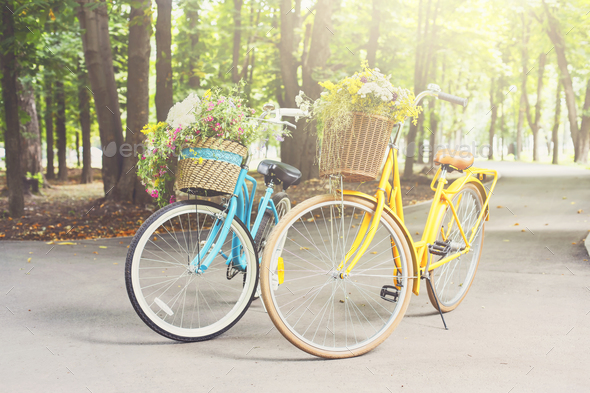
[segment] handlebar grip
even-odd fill
[[[304,117],[305,113],[301,110],[297,108],[281,108],[277,110],[277,112],[279,117],[285,116],[290,117]]]
[[[468,101],[466,98],[463,98],[449,94],[441,92],[438,93],[438,98],[455,104],[461,105],[466,108]]]

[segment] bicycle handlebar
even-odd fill
[[[466,107],[468,102],[467,98],[463,98],[449,94],[441,92],[438,92],[438,93],[437,97],[442,100],[443,100]]]

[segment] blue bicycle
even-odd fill
[[[251,219],[257,180],[247,174],[250,156],[243,161],[233,194],[222,199],[222,204],[196,199],[176,202],[157,211],[144,222],[134,237],[128,251],[125,270],[127,291],[134,308],[142,320],[152,329],[163,336],[180,341],[191,342],[211,339],[230,329],[245,314],[257,291],[259,275],[259,259],[264,251],[266,240],[272,229],[291,208],[289,197],[285,192],[273,193],[275,185],[282,184],[284,189],[299,183],[301,172],[290,165],[270,160],[263,160],[258,167],[258,172],[265,176],[266,192],[258,204],[258,212],[252,224]],[[265,105],[261,121],[294,127],[291,123],[282,121],[282,116],[302,116],[298,109],[275,109],[270,105]],[[274,119],[264,119],[274,113]],[[247,182],[251,183],[251,192],[248,188]]]

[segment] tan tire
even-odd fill
[[[272,321],[281,334],[294,345],[307,353],[324,358],[345,358],[362,355],[378,346],[392,333],[403,317],[410,300],[414,274],[410,250],[402,231],[385,211],[378,225],[375,237],[348,276],[340,275],[345,269],[338,270],[338,266],[356,238],[361,223],[366,214],[373,216],[376,204],[361,197],[347,196],[343,197],[344,211],[342,216],[341,199],[329,194],[309,199],[293,208],[278,224],[270,235],[261,266],[261,287],[263,300]],[[395,263],[393,255],[398,255],[398,271],[401,266],[401,273],[394,279]],[[380,292],[384,287],[388,291],[383,299]],[[400,252],[392,253],[392,242]]]
[[[427,285],[428,296],[433,307],[437,309],[437,299],[441,312],[447,312],[452,311],[462,302],[470,288],[476,273],[481,255],[484,235],[484,220],[482,219],[469,252],[431,271],[431,280],[434,291]],[[477,187],[471,184],[466,184],[453,198],[453,204],[457,210],[457,214],[467,238],[471,236],[474,226],[483,206],[483,198]],[[442,240],[441,227],[447,232],[446,237],[457,244],[466,245],[454,220],[451,209],[447,208],[437,228],[437,240]],[[433,255],[432,263],[436,262],[437,258]],[[456,203],[461,198],[458,210]],[[448,232],[449,224],[452,229]]]

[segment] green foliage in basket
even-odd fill
[[[372,115],[377,115],[386,117],[397,123],[402,122],[408,117],[412,117],[416,121],[422,109],[421,106],[413,106],[414,94],[407,89],[393,86],[390,80],[391,76],[386,76],[377,69],[370,69],[365,61],[362,72],[358,72],[351,76],[334,83],[330,81],[318,82],[325,89],[320,98],[314,101],[307,97],[302,90],[296,98],[296,103],[309,117],[318,120],[321,126],[328,122],[337,129],[344,129],[349,125],[352,118],[348,115],[352,112],[360,112]]]
[[[191,93],[184,101],[176,104],[170,109],[166,122],[146,125],[142,131],[146,135],[144,152],[140,154],[137,168],[137,172],[148,193],[154,198],[160,206],[174,202],[174,196],[168,200],[164,200],[165,185],[167,180],[173,180],[174,176],[168,167],[168,160],[173,155],[179,155],[182,148],[194,142],[197,137],[211,137],[234,141],[246,146],[262,137],[258,121],[252,117],[256,111],[246,106],[244,100],[238,95],[244,83],[239,83],[226,95],[219,89],[208,90],[201,99],[195,93]],[[201,164],[203,159],[196,158]]]

